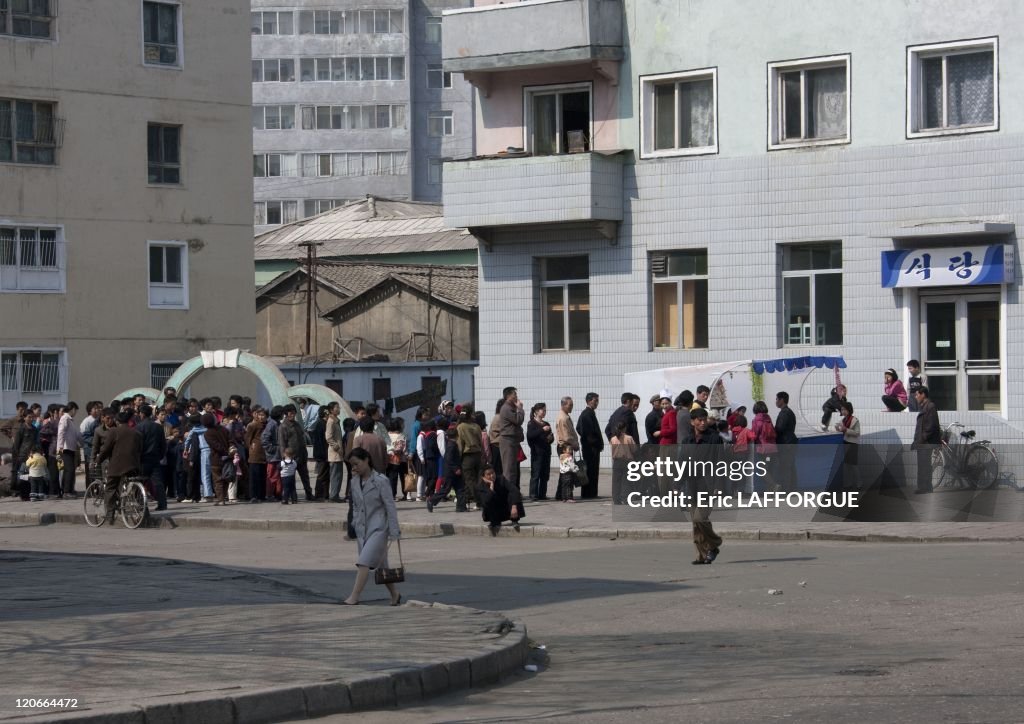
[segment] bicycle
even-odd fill
[[[148,496],[144,485],[145,479],[140,477],[126,477],[121,481],[114,499],[114,518],[119,512],[126,528],[136,529],[143,523],[148,515]],[[87,524],[92,527],[101,527],[107,520],[105,501],[104,503],[105,483],[100,478],[89,485],[84,496],[84,511]]]
[[[998,458],[990,446],[990,440],[975,440],[976,432],[972,430],[966,430],[964,425],[954,421],[943,430],[941,442],[932,453],[933,479],[933,488],[938,488],[943,485],[961,487],[969,486],[975,489],[991,489],[997,484],[999,467]]]

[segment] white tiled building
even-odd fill
[[[941,0],[905,4],[804,2],[798,24],[781,23],[775,4],[749,1],[652,3],[641,0],[528,1],[445,13],[445,69],[464,73],[477,89],[476,159],[445,164],[445,212],[448,225],[470,227],[481,240],[480,351],[476,398],[486,408],[511,383],[528,403],[599,392],[602,421],[617,406],[624,372],[734,360],[841,354],[849,364],[842,374],[864,425],[884,437],[909,439],[913,415],[880,414],[883,370],[920,358],[943,421],[961,420],[998,441],[1018,440],[1024,425],[1024,322],[1016,224],[1024,222],[1024,43],[1003,31],[1024,21],[1024,8],[1007,1],[971,8]],[[795,395],[808,434],[833,379],[828,372]],[[884,251],[896,266],[884,280]]]

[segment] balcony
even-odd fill
[[[560,225],[570,224],[594,227],[607,238],[614,239],[616,223],[623,218],[623,152],[610,151],[539,156],[516,156],[448,162],[444,164],[443,206],[447,227],[482,229],[498,227]]]
[[[525,0],[444,12],[443,22],[442,57],[444,71],[475,74],[518,69],[579,64],[616,65],[623,58],[622,23],[623,8],[621,0]]]

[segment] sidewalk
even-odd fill
[[[808,540],[926,542],[1024,541],[1024,524],[972,522],[910,523],[813,522],[813,513],[801,512],[788,522],[726,522],[727,513],[711,514],[717,531],[726,539],[759,540]],[[194,527],[263,530],[344,530],[347,505],[301,502],[297,505],[239,503],[215,508],[212,503],[170,503],[167,511],[151,514],[151,524],[162,527]],[[567,504],[553,500],[526,504],[526,516],[518,534],[506,525],[500,535],[553,538],[594,537],[629,539],[691,539],[691,525],[682,522],[634,523],[613,520],[611,501],[607,497]],[[454,513],[454,503],[441,504],[430,514],[423,503],[403,502],[396,503],[404,536],[489,535],[479,513]],[[82,499],[29,503],[11,497],[0,499],[0,523],[55,524],[85,524]]]
[[[192,724],[199,722],[272,722],[322,716],[334,713],[401,706],[450,691],[492,683],[505,674],[521,670],[529,651],[525,628],[502,615],[459,607],[411,603],[393,608],[375,600],[353,608],[257,574],[197,563],[116,555],[109,556],[10,552],[0,552],[0,625],[3,629],[0,652],[7,674],[0,679],[0,721],[153,722]],[[76,709],[14,708],[19,697],[75,699]]]

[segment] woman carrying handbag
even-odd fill
[[[401,596],[393,581],[401,579],[401,574],[395,577],[394,572],[402,569],[388,569],[388,549],[390,540],[400,540],[400,531],[395,503],[388,478],[372,469],[369,452],[357,446],[348,454],[352,471],[351,494],[353,512],[352,520],[356,535],[358,555],[356,564],[357,573],[351,594],[342,603],[346,605],[357,605],[372,568],[388,575],[378,576],[389,591],[391,607],[401,604]]]

